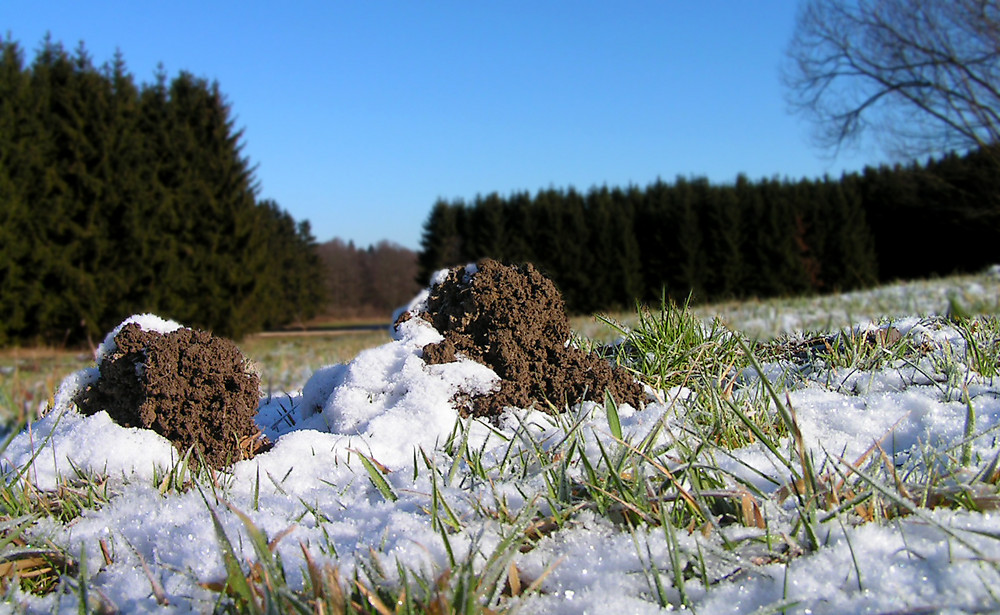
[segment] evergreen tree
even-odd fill
[[[823,202],[826,210],[827,248],[823,254],[824,272],[824,289],[828,291],[848,290],[872,286],[877,280],[877,262],[873,238],[864,215],[856,178],[845,174],[836,182],[825,177],[822,185],[824,196]]]
[[[268,215],[275,207],[257,203],[252,170],[241,152],[241,133],[235,130],[219,87],[184,73],[168,84],[162,69],[153,85],[137,88],[119,52],[112,63],[98,70],[82,45],[71,55],[47,37],[27,69],[17,44],[4,40],[0,49],[0,268],[0,306],[7,316],[0,326],[0,343],[43,340],[54,344],[92,340],[132,312],[152,311],[232,336],[317,308],[315,248],[307,225],[297,225],[286,214]]]
[[[704,208],[703,226],[706,230],[707,246],[709,296],[712,300],[729,299],[741,296],[744,292],[743,252],[745,227],[741,214],[740,204],[735,188],[728,186],[709,188],[706,181],[700,187],[705,199]]]
[[[532,240],[532,235],[535,229],[533,201],[529,192],[518,192],[511,195],[503,204],[503,211],[505,246],[504,256],[507,261],[513,263],[535,262],[537,259]]]
[[[646,187],[643,198],[637,209],[635,219],[635,231],[641,259],[644,291],[643,298],[647,301],[658,301],[671,284],[671,270],[670,255],[676,251],[677,233],[668,225],[671,187],[660,179]]]
[[[753,184],[742,174],[737,177],[735,189],[740,203],[741,214],[748,230],[748,238],[744,245],[745,280],[746,296],[765,297],[781,295],[783,291],[783,283],[773,265],[774,259],[770,242],[774,241],[773,234],[779,230],[770,218],[771,210],[765,200],[761,184]]]
[[[32,326],[32,313],[42,299],[34,282],[31,267],[32,242],[25,232],[32,210],[29,193],[37,158],[37,141],[31,139],[33,130],[38,127],[30,119],[31,95],[29,76],[24,66],[23,53],[15,41],[1,40],[0,45],[0,290],[0,311],[4,316],[0,321],[0,344],[5,344],[26,334]]]
[[[690,294],[698,301],[706,299],[705,284],[708,272],[701,227],[698,212],[698,206],[695,201],[697,197],[691,183],[679,176],[673,186],[669,220],[677,235],[676,252],[672,255],[672,265],[676,273],[673,281],[671,297],[678,301],[685,301]]]
[[[418,272],[417,281],[420,286],[426,286],[434,272],[440,269],[457,265],[461,259],[461,238],[459,234],[458,217],[458,212],[462,206],[460,202],[451,204],[440,198],[434,205],[428,218],[424,225],[421,243],[421,250],[418,261]]]
[[[611,227],[611,235],[614,241],[617,270],[613,287],[614,307],[631,308],[643,295],[643,277],[640,245],[635,233],[636,210],[641,206],[643,199],[642,191],[637,186],[629,186],[625,193],[618,189],[612,190],[612,201],[615,207]]]
[[[595,266],[593,255],[588,244],[590,233],[586,212],[584,196],[571,187],[564,193],[557,193],[556,217],[561,218],[561,234],[551,236],[553,240],[549,245],[552,252],[548,262],[552,263],[552,279],[563,294],[566,301],[568,310],[578,313],[588,313],[596,309],[593,299],[594,287],[590,276]]]
[[[619,301],[617,287],[621,265],[616,244],[618,239],[615,235],[615,208],[610,191],[605,187],[598,189],[593,187],[587,194],[585,200],[585,219],[589,228],[589,235],[584,244],[590,253],[594,267],[588,272],[586,292],[581,293],[587,302],[576,307],[585,313],[606,309]]]
[[[502,260],[506,257],[506,235],[504,229],[504,206],[498,194],[492,193],[484,197],[477,196],[468,217],[468,221],[471,227],[468,237],[469,260],[474,261],[487,257]]]

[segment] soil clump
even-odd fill
[[[506,407],[531,408],[554,413],[585,400],[603,402],[606,390],[618,402],[641,408],[644,398],[643,389],[628,371],[595,354],[589,354],[569,344],[571,333],[563,299],[554,284],[531,264],[505,265],[489,258],[477,263],[475,273],[463,266],[451,269],[444,281],[431,288],[425,311],[418,316],[428,321],[445,337],[443,341],[423,347],[423,358],[429,365],[455,361],[459,354],[492,368],[501,379],[499,389],[487,395],[474,397],[462,413],[496,420]]]
[[[254,418],[259,404],[259,376],[249,369],[249,362],[233,342],[205,331],[183,328],[165,334],[144,330],[138,324],[130,323],[121,328],[114,338],[116,349],[98,363],[100,377],[78,395],[76,401],[81,410],[89,415],[105,409],[114,421],[123,426],[151,429],[170,440],[182,454],[193,446],[192,458],[196,463],[200,455],[209,466],[219,469],[259,452],[263,446]]]

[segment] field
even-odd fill
[[[481,377],[461,363],[430,374],[409,372],[421,334],[391,342],[386,332],[308,337],[255,337],[239,344],[262,372],[262,415],[278,447],[221,475],[196,471],[153,436],[71,413],[37,420],[32,434],[12,441],[3,455],[7,484],[0,492],[0,579],[11,603],[28,612],[72,610],[195,612],[468,612],[570,613],[592,611],[652,612],[683,606],[701,613],[752,612],[983,611],[1000,609],[1000,527],[988,512],[1000,507],[1000,453],[995,442],[1000,423],[1000,270],[981,274],[910,283],[843,295],[680,308],[675,306],[572,320],[579,344],[597,345],[627,334],[616,359],[638,373],[656,400],[642,410],[588,402],[556,417],[522,410],[495,427],[458,419],[446,401]],[[30,417],[53,402],[54,389],[67,374],[94,364],[88,353],[32,349],[0,354],[0,403],[7,422]],[[338,386],[340,399],[361,399],[367,416],[344,428],[344,416],[306,411]],[[119,449],[80,441],[111,437]],[[327,374],[320,367],[350,361],[350,366]]]
[[[996,276],[988,273],[895,284],[878,290],[817,297],[724,303],[692,307],[692,313],[705,320],[718,317],[730,327],[754,338],[769,339],[796,331],[835,330],[864,320],[912,315],[946,314],[953,302],[971,314],[1000,314],[1000,285]],[[350,361],[359,351],[390,341],[387,331],[359,332],[324,336],[253,336],[240,343],[240,347],[261,369],[264,394],[300,390],[310,375],[324,365]],[[93,365],[92,352],[40,348],[0,350],[0,424],[8,424],[35,414],[49,403],[58,384],[72,372]],[[571,319],[573,330],[582,336],[600,342],[610,342],[621,334],[597,317],[579,316]],[[635,311],[604,315],[626,325],[635,322]]]

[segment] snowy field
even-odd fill
[[[3,453],[4,497],[80,493],[74,515],[32,514],[0,525],[0,557],[14,561],[13,537],[29,549],[44,545],[74,562],[52,591],[39,597],[9,584],[6,601],[16,612],[79,612],[81,598],[92,608],[123,612],[254,612],[268,600],[317,608],[321,585],[339,584],[363,612],[434,612],[434,600],[445,600],[459,612],[578,613],[651,613],[684,606],[698,613],[975,613],[1000,611],[1000,442],[1000,387],[997,318],[952,321],[940,317],[956,299],[962,305],[997,303],[1000,276],[994,271],[959,287],[927,285],[900,299],[902,285],[868,292],[895,306],[873,315],[841,306],[784,318],[782,330],[817,329],[846,317],[855,326],[842,337],[794,336],[783,344],[760,347],[714,379],[698,379],[698,356],[690,372],[664,390],[648,389],[650,403],[642,409],[587,402],[555,417],[532,410],[510,409],[498,426],[459,418],[449,401],[457,394],[486,393],[498,377],[472,361],[427,366],[420,348],[443,337],[426,322],[413,318],[398,327],[391,342],[362,352],[353,362],[318,369],[299,393],[262,398],[257,422],[276,446],[224,473],[193,473],[167,440],[149,431],[118,427],[103,413],[84,418],[70,401],[78,387],[94,375],[86,370],[67,378],[56,396],[56,407],[15,438]],[[144,316],[142,327],[162,331],[177,325]]]

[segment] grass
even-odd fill
[[[911,316],[948,316],[957,305],[967,315],[1000,315],[1000,286],[995,274],[984,272],[979,274],[957,275],[946,278],[899,282],[880,288],[877,292],[863,291],[807,297],[755,299],[691,305],[691,313],[706,322],[718,317],[728,328],[741,332],[751,339],[768,340],[798,331],[835,331],[851,327],[857,322]],[[602,342],[612,341],[619,336],[616,329],[589,316],[579,316],[572,319],[573,329],[582,336]],[[632,310],[608,315],[612,320],[632,326],[639,316]]]
[[[239,344],[241,349],[261,370],[261,388],[266,395],[298,391],[317,368],[327,365],[349,362],[361,351],[391,341],[387,330],[370,331],[311,336],[251,336]]]
[[[979,459],[970,443],[996,434],[976,421],[982,401],[970,392],[970,383],[990,382],[999,374],[1000,320],[993,298],[954,291],[938,312],[906,332],[893,328],[886,318],[864,328],[830,318],[801,334],[748,335],[725,324],[739,318],[788,322],[787,314],[821,312],[831,299],[697,307],[668,303],[598,320],[606,339],[621,338],[613,357],[663,394],[670,410],[641,433],[628,432],[614,401],[576,407],[551,418],[546,429],[525,421],[513,435],[490,434],[506,442],[499,456],[470,445],[470,421],[458,420],[451,436],[434,451],[415,451],[412,482],[428,486],[426,514],[447,556],[446,564],[434,570],[387,562],[376,544],[352,571],[335,566],[336,551],[300,545],[303,583],[297,583],[277,549],[288,533],[265,534],[247,513],[226,502],[226,488],[213,473],[194,471],[187,457],[153,479],[163,497],[200,489],[211,518],[226,577],[201,585],[217,594],[217,613],[496,613],[512,611],[529,595],[542,593],[550,568],[530,579],[519,566],[519,557],[590,515],[605,519],[631,538],[649,601],[662,607],[693,607],[695,596],[748,566],[788,562],[821,548],[832,528],[894,523],[913,516],[980,558],[986,568],[1000,566],[993,556],[928,514],[934,508],[1000,510],[1000,455]],[[809,383],[851,395],[850,383],[881,370],[895,370],[903,387],[933,384],[944,399],[960,401],[966,409],[963,440],[944,450],[927,443],[922,453],[899,465],[889,456],[885,438],[854,459],[806,448],[790,392]],[[74,593],[82,605],[107,606],[104,598],[88,588],[87,559],[48,542],[31,531],[40,518],[66,523],[111,501],[116,491],[106,476],[76,471],[53,490],[36,489],[24,471],[0,488],[0,590]],[[254,338],[240,345],[264,372],[266,389],[293,390],[320,365],[350,360],[358,351],[387,341],[384,331],[317,338]],[[11,417],[31,416],[23,402],[49,396],[61,373],[83,362],[73,355],[52,352],[49,372],[42,354],[4,358],[11,367],[0,387],[0,400]],[[775,487],[771,492],[731,470],[732,450],[753,445],[770,452],[778,470],[757,476]],[[391,503],[403,492],[377,460],[357,452],[377,496]],[[502,537],[487,549],[476,538],[459,551],[455,537],[481,522],[495,524]],[[239,518],[247,559],[219,519],[222,514]],[[870,311],[859,294],[851,294],[837,313],[863,316]],[[517,505],[490,487],[501,482],[517,484],[523,504]],[[863,592],[863,566],[851,548],[852,562],[845,575]],[[455,487],[482,494],[462,512],[454,498]],[[954,326],[955,339],[928,338],[920,332]],[[966,312],[946,320],[947,307],[963,300]],[[976,278],[961,277],[952,285],[960,289],[976,285]],[[666,558],[655,556],[651,544],[666,544]],[[712,538],[711,547],[687,538],[693,534]],[[162,592],[147,571],[153,594],[160,600]],[[774,605],[777,611],[795,606],[785,599]],[[916,299],[886,313],[913,309]],[[332,522],[314,509],[316,524]],[[448,463],[431,461],[444,454]]]

